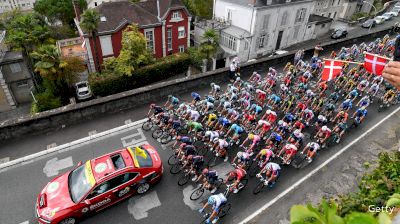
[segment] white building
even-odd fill
[[[34,5],[34,4],[36,0],[0,0],[0,13],[2,13],[8,11],[12,11],[12,10],[20,8],[23,11],[28,11],[33,9]]]
[[[353,14],[359,12],[363,12],[370,13],[374,0],[366,0],[367,4],[362,0],[316,0],[314,3],[313,14],[331,18],[335,20],[340,19],[350,20]]]
[[[220,54],[219,57],[226,58],[225,65],[229,64],[233,57],[238,56],[243,61],[264,56],[276,50],[288,47],[294,44],[317,37],[318,33],[314,30],[323,23],[329,23],[332,21],[324,17],[321,21],[320,17],[314,18],[309,25],[309,17],[314,4],[313,0],[214,0],[214,6],[213,15],[214,21],[224,25],[212,25],[211,27],[203,21],[195,25],[195,42],[200,42],[202,33],[209,28],[213,28],[219,31],[220,37],[220,45],[225,54]]]
[[[87,4],[87,7],[90,8],[94,8],[105,2],[110,2],[125,1],[123,0],[86,0]],[[144,0],[140,0],[142,1]]]

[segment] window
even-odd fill
[[[334,20],[336,18],[337,12],[335,12],[333,16]]]
[[[111,35],[104,35],[106,36],[101,36],[99,37],[101,46],[102,54],[104,56],[114,55],[113,54],[113,48],[111,39]]]
[[[111,156],[111,159],[116,170],[121,169],[125,167],[125,163],[123,157],[122,158],[121,154],[118,154]]]
[[[93,190],[87,197],[87,199],[90,199],[102,194],[112,189],[114,189],[134,179],[135,179],[138,174],[136,173],[126,173],[118,176],[103,183],[102,183]]]
[[[297,39],[299,33],[300,27],[301,26],[295,26],[293,36],[294,41],[296,39]]]
[[[340,0],[338,0],[337,6],[338,5],[340,4]]]
[[[264,46],[265,40],[265,35],[264,34],[260,36],[259,39],[258,47],[261,48],[265,47]]]
[[[184,45],[180,45],[179,48],[179,52],[181,52],[181,53],[185,51],[185,49]]]
[[[235,42],[237,42],[236,38],[226,33],[221,33],[220,43],[221,45],[226,47],[232,50],[236,51],[237,43]]]
[[[285,26],[287,23],[288,12],[286,11],[282,14],[281,25],[281,26]]]
[[[244,48],[244,50],[248,50],[249,46],[249,42],[245,39]]]
[[[94,5],[97,6],[97,2],[94,2]]]
[[[12,73],[22,72],[20,71],[22,71],[21,67],[19,63],[14,63],[9,65]]]
[[[227,9],[227,21],[231,21],[232,19],[232,10],[231,9]]]
[[[172,50],[172,29],[170,28],[168,28],[167,32],[167,36],[168,50]]]
[[[308,9],[304,8],[300,8],[302,9],[298,9],[296,14],[296,18],[295,22],[297,23],[298,22],[303,22],[305,18],[306,14],[306,10]]]
[[[179,28],[178,26],[178,38],[184,38],[185,36],[185,27],[184,26],[180,26]]]
[[[28,81],[26,80],[22,81],[20,81],[16,83],[17,87],[19,88],[28,87]]]
[[[268,30],[269,21],[270,17],[270,15],[264,15],[263,19],[263,23],[262,28],[264,30]]]
[[[325,24],[323,24],[322,23],[321,28],[324,28],[325,26]]]
[[[154,52],[154,41],[153,30],[147,30],[149,31],[145,31],[146,45],[147,49],[149,49]]]
[[[174,11],[172,15],[172,19],[181,19],[181,13],[178,11]]]
[[[331,17],[331,13],[329,13],[328,15],[329,19]]]

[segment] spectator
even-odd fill
[[[230,81],[231,82],[235,81],[234,80],[235,75],[237,68],[237,64],[236,60],[233,60],[230,65],[229,75]]]
[[[394,61],[390,61],[385,67],[383,71],[383,77],[398,90],[400,90],[400,62]]]
[[[314,51],[314,56],[318,57],[320,52],[323,50],[322,45],[321,47],[321,43],[319,43],[315,46]]]

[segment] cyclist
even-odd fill
[[[370,104],[370,99],[369,95],[365,95],[367,96],[362,97],[359,102],[358,102],[356,106],[361,107],[368,107]]]
[[[259,143],[261,139],[259,135],[256,135],[251,133],[249,134],[248,135],[248,136],[243,142],[240,146],[240,147],[244,147],[245,144],[249,141],[249,142],[251,141],[250,147],[246,150],[249,152],[253,152],[253,151],[255,147]]]
[[[265,120],[266,120],[272,124],[276,121],[277,117],[277,116],[276,112],[271,110],[267,110],[263,117],[260,119]]]
[[[263,168],[265,164],[273,157],[275,157],[274,152],[273,154],[272,148],[271,146],[267,146],[267,147],[261,150],[260,151],[253,160],[254,161],[256,161],[258,159],[265,162],[263,164],[262,166]]]
[[[187,112],[187,114],[185,118],[188,120],[197,122],[200,117],[200,113],[197,110],[189,109],[185,112]]]
[[[191,95],[193,99],[192,102],[193,105],[197,105],[195,104],[201,100],[201,98],[200,94],[196,93],[197,92],[192,92]]]
[[[271,129],[272,125],[268,121],[260,119],[257,124],[256,128],[253,130],[258,131],[260,129],[261,129],[259,133],[260,137],[265,138],[264,136],[265,134],[266,133]]]
[[[321,115],[318,115],[316,123],[315,122],[316,129],[320,129],[318,128],[325,125],[327,125],[328,121],[326,117],[324,115],[320,114]]]
[[[171,110],[172,109],[178,105],[179,104],[179,100],[178,98],[171,95],[168,95],[168,99],[164,105],[164,107],[166,107]]]
[[[251,105],[250,110],[251,111],[253,111],[252,114],[257,115],[261,114],[261,113],[263,109],[262,107],[257,104],[255,104],[255,103]]]
[[[352,118],[355,118],[355,120],[358,124],[362,123],[364,119],[367,114],[367,111],[365,107],[362,107],[358,109],[353,113]]]
[[[222,117],[219,117],[214,128],[215,128],[215,130],[223,131],[223,129],[229,127],[230,123],[230,122],[226,117],[220,116]]]
[[[295,112],[296,115],[300,114],[307,108],[306,104],[302,103],[304,102],[299,101],[294,112]]]
[[[297,120],[290,129],[290,131],[294,129],[298,129],[302,131],[303,130],[304,130],[306,126],[300,121],[302,120]]]
[[[182,161],[186,161],[187,157],[191,155],[195,155],[196,154],[196,150],[195,146],[191,145],[190,145],[183,143],[178,150],[177,157]]]
[[[188,122],[187,124],[189,128],[189,133],[193,131],[196,133],[194,134],[196,134],[204,130],[202,124],[198,122],[192,121]]]
[[[277,95],[276,94],[272,94],[269,98],[269,102],[268,100],[267,104],[272,106],[273,107],[279,105],[280,101],[281,103],[281,98]]]
[[[345,111],[340,111],[335,117],[333,121],[333,122],[342,123],[342,122],[346,123],[348,119],[348,113]]]
[[[188,156],[188,161],[191,165],[191,170],[190,168],[189,173],[192,172],[196,173],[195,174],[192,179],[192,181],[198,181],[198,179],[200,175],[198,175],[201,171],[203,169],[204,161],[204,157],[200,155],[190,155],[192,156]]]
[[[193,144],[193,140],[190,137],[186,136],[182,136],[180,135],[176,137],[176,140],[173,146],[173,148],[180,143],[184,144],[188,144],[189,145]]]
[[[227,133],[227,136],[229,136],[231,132],[233,132],[232,141],[232,142],[236,142],[234,143],[239,144],[240,142],[240,133],[241,135],[244,131],[244,129],[239,125],[235,123],[234,124],[233,123]]]
[[[321,139],[321,142],[319,142],[323,145],[330,136],[332,132],[331,129],[330,129],[325,125],[326,126],[322,126],[318,131],[314,137],[315,138],[319,137],[317,138]]]
[[[199,177],[198,181],[199,181],[203,180],[203,184],[204,188],[208,189],[213,194],[217,190],[216,183],[218,180],[218,174],[216,170],[212,170],[207,166],[206,166]]]
[[[267,93],[265,91],[258,89],[256,89],[257,99],[259,104],[263,105],[266,99],[266,97]]]
[[[293,143],[297,146],[298,146],[302,143],[305,136],[304,135],[301,131],[301,129],[296,129],[291,135],[288,140],[289,142]]]
[[[253,84],[259,84],[259,83],[261,80],[262,79],[260,74],[258,74],[255,70],[247,81]]]
[[[150,106],[150,110],[148,111],[147,115],[149,118],[151,113],[154,109],[153,116],[159,115],[158,114],[163,112],[164,111],[162,107],[158,106],[154,105],[156,104],[151,104]]]
[[[336,139],[336,143],[339,143],[344,134],[347,129],[348,126],[347,123],[343,122],[341,122],[337,124],[333,129],[334,132],[339,136],[337,140]]]
[[[350,99],[352,101],[356,99],[359,95],[359,93],[357,89],[353,89],[353,90],[349,92],[349,93],[346,97],[346,99]]]
[[[228,158],[227,149],[229,145],[227,141],[223,139],[216,138],[213,140],[214,146],[213,144],[213,149],[215,149],[216,155],[218,157],[224,158],[224,162],[227,162],[228,160]]]
[[[208,114],[206,117],[205,115],[202,121],[204,123],[206,120],[206,125],[207,127],[211,127],[215,124],[213,123],[217,120],[217,116],[215,113],[212,113]]]
[[[264,179],[264,185],[268,185],[269,183],[272,187],[276,182],[276,181],[280,175],[281,168],[278,164],[271,162],[270,162],[265,165],[265,167],[256,175],[258,178],[262,178],[263,181]],[[265,180],[261,175],[265,173]]]
[[[220,86],[215,84],[216,83],[212,83],[210,84],[211,88],[210,94],[214,96],[215,98],[220,92],[221,88]]]
[[[279,120],[276,127],[275,126],[275,131],[276,131],[283,136],[288,132],[289,128],[289,124],[286,122],[282,120]]]
[[[309,125],[314,116],[314,112],[311,109],[307,108],[302,112],[301,117],[305,122],[306,126],[310,126]]]
[[[220,134],[218,131],[212,131],[208,130],[210,131],[206,131],[204,137],[203,136],[203,141],[207,141],[207,139],[209,143],[212,143],[215,138],[219,138]]]
[[[233,171],[229,172],[227,179],[224,181],[225,185],[228,181],[232,181],[234,183],[231,185],[233,188],[233,193],[238,193],[239,189],[238,190],[238,186],[241,180],[246,176],[246,172],[242,167],[238,166]],[[232,179],[233,177],[233,181]]]
[[[207,203],[204,204],[203,208],[199,210],[200,214],[203,214],[205,209],[209,206],[211,206],[213,210],[212,214],[210,216],[206,221],[205,223],[208,224],[213,223],[213,224],[217,223],[218,219],[219,219],[218,214],[221,207],[222,206],[227,203],[227,198],[222,194],[224,193],[219,193],[221,194],[212,195],[209,197]]]
[[[339,111],[344,110],[342,111],[348,112],[352,107],[352,100],[350,99],[345,99],[347,100],[343,101],[339,108]]]
[[[246,167],[250,160],[251,154],[245,151],[243,151],[245,152],[239,151],[233,159],[231,163],[235,168],[236,165],[236,161],[240,167]]]
[[[363,80],[358,84],[357,88],[360,92],[361,93],[360,95],[361,97],[362,93],[364,93],[365,89],[369,86],[369,82],[366,78],[365,80]]]
[[[237,110],[233,109],[228,109],[227,117],[228,119],[229,120],[233,122],[235,122],[239,119],[241,115]]]
[[[314,142],[309,142],[306,146],[301,153],[302,154],[304,154],[307,150],[307,158],[308,162],[312,162],[312,160],[315,156],[318,150],[320,149],[320,145],[318,143]]]
[[[393,102],[394,99],[396,95],[395,91],[393,89],[389,89],[391,90],[388,90],[382,98],[383,104],[388,104],[392,102]]]
[[[367,93],[372,96],[376,96],[376,95],[378,92],[380,87],[379,84],[375,83],[373,83],[370,87]]]
[[[288,164],[289,164],[292,159],[297,152],[298,148],[293,144],[289,143],[282,147],[281,151],[278,153],[278,157],[280,157],[283,159],[283,163]],[[283,153],[285,153],[285,156],[283,158],[281,157]]]

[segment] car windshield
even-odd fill
[[[128,148],[129,151],[134,161],[135,168],[136,167],[152,167],[153,165],[152,159],[148,152],[144,148],[140,147],[136,147],[133,149]]]
[[[69,176],[68,183],[69,190],[71,195],[71,199],[76,203],[78,202],[89,192],[93,185],[91,184],[87,173],[92,171],[86,171],[86,167],[85,165],[81,165],[81,166],[72,171]]]

